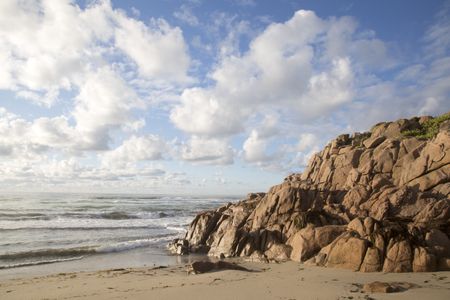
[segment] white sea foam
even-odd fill
[[[77,256],[79,257],[65,258],[54,259],[48,260],[44,260],[28,262],[14,264],[4,265],[0,265],[0,270],[2,269],[6,269],[22,267],[30,266],[34,266],[38,265],[55,263],[60,262],[64,262],[76,260],[79,260],[85,257],[83,256]]]

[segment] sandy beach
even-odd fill
[[[130,268],[105,270],[92,272],[63,273],[31,278],[16,278],[0,282],[0,299],[7,299],[198,299],[426,299],[450,299],[450,272],[385,274],[381,273],[361,273],[343,270],[307,266],[294,262],[264,264],[246,262],[241,264],[254,272],[227,270],[194,275],[187,274],[185,265],[162,267]],[[367,293],[362,290],[362,285],[374,281],[407,283],[413,287],[401,292],[385,294],[381,293]]]

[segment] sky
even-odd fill
[[[0,5],[0,191],[20,191],[237,195],[267,190],[290,173],[302,171],[311,156],[338,134],[369,130],[374,123],[421,115],[437,115],[450,111],[450,1],[388,0],[369,1],[281,0],[185,0],[133,1],[1,0]]]

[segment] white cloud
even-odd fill
[[[315,117],[328,112],[350,101],[353,97],[352,83],[353,79],[353,75],[350,67],[350,63],[348,59],[332,60],[332,66],[329,71],[312,76],[309,80],[309,84],[306,92],[300,100],[300,107],[308,110],[308,116],[304,116],[310,118]]]
[[[206,23],[204,27],[207,33],[206,36],[206,41],[209,41],[208,45],[201,47],[198,42],[193,45],[198,48],[204,48],[209,51],[213,50],[218,57],[221,58],[231,55],[235,55],[239,54],[241,46],[248,47],[245,45],[241,44],[242,40],[253,37],[255,33],[255,29],[253,29],[250,22],[246,20],[240,20],[237,14],[233,14],[220,11],[215,11],[210,16],[210,22]],[[202,40],[203,44],[206,42]]]
[[[227,99],[221,98],[210,91],[198,88],[186,89],[181,96],[182,105],[175,107],[171,112],[170,117],[176,126],[185,131],[193,134],[204,135],[227,135],[239,132],[242,128],[242,116],[239,110],[235,111],[232,109],[227,108],[228,103],[226,103]]]
[[[332,19],[328,21],[329,27],[326,32],[326,36],[324,40],[325,47],[324,48],[326,58],[332,60],[338,57],[351,57],[355,68],[361,71],[389,69],[396,64],[395,60],[389,55],[388,47],[384,42],[376,38],[375,32],[368,30],[362,31],[358,29],[358,23],[353,17],[344,17]]]
[[[177,182],[180,180],[171,179],[169,174],[160,166],[156,165],[149,165],[141,167],[129,166],[118,169],[112,169],[108,167],[98,167],[90,165],[75,158],[63,159],[43,156],[41,160],[29,161],[31,160],[16,160],[4,162],[0,174],[2,181],[0,185],[3,188],[19,187],[25,182],[27,189],[53,189],[58,186],[71,188],[82,187],[104,187],[108,191],[136,184],[141,187],[148,185],[160,185],[164,183],[170,185],[173,180]]]
[[[443,8],[439,12],[436,17],[436,21],[430,26],[426,32],[424,39],[425,45],[425,55],[430,58],[437,57],[447,56],[450,49],[450,18],[449,20],[450,12],[450,2],[446,1],[443,5]]]
[[[270,155],[266,153],[268,144],[268,140],[260,137],[256,130],[252,130],[251,134],[246,140],[243,145],[244,155],[244,159],[248,162],[258,162],[260,163],[270,161],[274,159],[274,155]]]
[[[318,139],[314,134],[308,133],[304,133],[300,135],[300,138],[297,145],[297,151],[302,152],[316,148],[317,144],[319,143]]]
[[[213,138],[234,137],[245,132],[250,133],[243,145],[242,158],[249,163],[272,169],[296,168],[288,160],[294,161],[298,165],[304,166],[309,156],[334,135],[355,130],[367,130],[369,126],[381,120],[390,120],[420,114],[438,114],[449,109],[450,79],[450,61],[442,43],[439,47],[430,40],[434,49],[441,49],[433,60],[419,60],[407,65],[395,75],[394,68],[400,64],[390,53],[388,45],[376,37],[373,31],[360,29],[356,20],[350,17],[322,19],[309,11],[298,11],[292,18],[284,23],[273,23],[251,40],[248,49],[242,54],[237,46],[218,54],[218,63],[209,75],[212,80],[210,85],[185,89],[179,103],[172,109],[170,117],[175,126],[192,135]],[[282,135],[266,136],[263,129],[267,120],[263,116],[268,112],[276,116],[271,128],[283,128]],[[394,74],[395,80],[383,79],[387,69]],[[292,141],[300,135],[300,143],[292,148]],[[442,18],[438,22],[441,34],[444,28]],[[433,25],[427,34],[437,31],[437,25]],[[279,168],[273,165],[274,160],[278,162]]]
[[[16,1],[6,0],[0,2],[0,61],[2,65],[0,72],[0,88],[16,92],[16,97],[49,107],[59,99],[62,90],[75,95],[73,110],[57,118],[53,118],[48,122],[66,122],[63,128],[67,133],[59,144],[71,145],[78,150],[106,150],[113,137],[113,132],[120,130],[136,130],[143,126],[143,119],[134,119],[133,110],[146,109],[136,88],[130,85],[139,81],[146,88],[145,95],[161,94],[182,82],[189,80],[188,71],[190,60],[181,30],[170,25],[162,19],[154,20],[147,24],[129,17],[122,11],[113,9],[109,1],[96,1],[89,4],[83,9],[68,0]],[[28,143],[36,143],[50,148],[56,145],[47,141],[44,135],[34,135]],[[31,121],[27,126],[36,127],[41,120]],[[158,82],[153,84],[146,82]],[[36,140],[41,136],[42,140]]]
[[[0,62],[2,66],[0,73],[0,88],[19,91],[19,96],[39,104],[50,106],[56,101],[60,90],[77,91],[91,73],[108,64],[111,57],[124,61],[124,55],[132,59],[124,63],[134,62],[139,74],[147,80],[170,86],[174,84],[184,83],[190,80],[187,74],[190,63],[189,53],[180,28],[172,27],[162,19],[152,20],[147,24],[127,16],[124,12],[112,8],[108,0],[91,2],[84,10],[69,0],[53,1],[49,0],[35,1],[22,1],[6,0],[0,2]],[[134,66],[128,65],[132,70]]]
[[[84,70],[87,64],[98,55],[95,46],[96,42],[109,38],[109,30],[107,26],[99,26],[101,22],[105,23],[106,14],[110,8],[106,1],[89,7],[83,11],[69,1],[19,1],[5,0],[0,5],[0,56],[7,67],[0,72],[0,88],[15,89],[19,87],[39,92],[44,92],[61,88],[69,90],[76,79]]]
[[[226,28],[226,35],[223,39],[218,42],[217,46],[220,57],[225,57],[231,55],[235,55],[239,53],[240,46],[240,41],[243,36],[251,36],[252,32],[249,22],[245,21],[236,21],[234,16],[229,16],[226,14],[218,14],[216,21],[215,26],[219,28],[222,27]]]
[[[298,142],[294,149],[295,157],[290,164],[288,168],[296,169],[306,167],[312,155],[320,151],[323,143],[329,141],[321,141],[315,134],[309,133],[302,133]]]
[[[293,170],[297,171],[307,165],[309,159],[314,153],[318,152],[326,140],[320,140],[314,133],[302,133],[299,138],[294,136],[288,137],[293,133],[287,132],[285,127],[282,136],[276,135],[265,135],[258,130],[252,130],[249,136],[245,141],[243,145],[242,157],[246,162],[259,167],[264,170],[275,172],[291,173]],[[326,128],[316,128],[315,131],[319,132],[326,131]],[[304,128],[297,131],[304,131]]]
[[[192,136],[190,140],[180,146],[180,153],[181,159],[195,163],[223,165],[232,164],[234,160],[234,152],[227,140],[214,138],[203,138],[196,136]]]
[[[300,121],[317,117],[352,100],[353,93],[352,89],[353,75],[351,60],[346,57],[328,57],[320,49],[324,47],[323,38],[324,33],[330,33],[336,21],[332,20],[327,21],[319,18],[311,11],[298,11],[291,19],[284,23],[273,23],[252,41],[248,51],[241,55],[231,54],[222,58],[218,66],[210,75],[216,84],[206,88],[193,88],[185,90],[181,98],[181,103],[172,110],[171,119],[177,127],[189,133],[208,136],[231,135],[242,132],[247,120],[266,109],[286,115],[297,115],[296,119]]]
[[[189,6],[185,5],[181,5],[180,9],[176,11],[173,13],[174,17],[186,23],[191,26],[196,26],[200,25],[200,23],[197,17],[194,15]]]
[[[5,109],[0,107],[0,148],[3,148],[0,155],[6,155],[11,159],[27,159],[32,160],[39,159],[42,154],[52,148],[58,149],[64,151],[68,150],[75,146],[72,137],[75,131],[69,125],[68,120],[64,117],[59,117],[49,118],[43,117],[36,119],[31,123],[18,116],[9,112]]]
[[[112,129],[123,128],[129,124],[133,128],[133,120],[130,115],[131,110],[135,108],[144,108],[143,104],[135,92],[125,83],[123,79],[112,70],[108,68],[101,68],[95,73],[89,74],[84,83],[80,87],[80,92],[76,99],[76,104],[73,113],[76,123],[76,129],[83,142],[81,147],[88,149],[96,149],[101,150],[108,149],[108,143],[111,138],[109,134]]]
[[[181,82],[181,83],[191,81],[187,74],[190,63],[190,59],[187,50],[187,46],[184,42],[182,31],[176,27],[171,27],[164,19],[151,19],[151,28],[140,21],[126,17],[118,12],[115,17],[119,25],[115,33],[115,42],[117,47],[123,51],[137,64],[140,74],[143,76],[156,81]]]
[[[159,136],[151,135],[145,136],[132,136],[115,149],[106,153],[102,157],[102,164],[106,167],[121,167],[141,161],[156,160],[163,159],[164,154],[169,151],[168,145]]]
[[[5,182],[37,184],[100,184],[104,181],[129,181],[152,177],[148,182],[169,182],[170,178],[162,179],[166,174],[163,168],[143,161],[159,159],[166,148],[165,142],[151,135],[127,138],[130,133],[138,130],[145,125],[142,112],[148,108],[148,104],[143,101],[143,97],[166,97],[167,92],[172,98],[178,86],[192,80],[187,74],[190,66],[190,57],[180,28],[170,26],[164,19],[152,20],[147,24],[127,16],[124,11],[113,9],[109,0],[91,2],[83,8],[69,0],[16,1],[6,0],[0,2],[0,89],[14,92],[16,97],[50,108],[57,103],[65,108],[60,116],[28,118],[11,113],[0,107],[0,159],[2,163],[0,178]],[[116,149],[105,154],[103,162],[108,162],[109,166],[97,166],[101,161],[91,151],[105,151],[119,139],[125,139],[124,143]],[[64,105],[58,100],[64,96]]]
[[[257,133],[258,137],[263,138],[270,138],[275,136],[280,133],[279,122],[279,116],[275,114],[268,112],[266,112],[264,116],[257,129]]]
[[[396,80],[401,81],[415,81],[419,78],[420,74],[424,71],[425,67],[423,64],[414,64],[416,65],[412,65],[405,68],[401,71],[399,73],[396,77]]]
[[[430,97],[426,99],[424,104],[422,108],[420,109],[419,113],[422,115],[428,115],[432,114],[437,110],[440,108],[439,102],[436,98]]]

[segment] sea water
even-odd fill
[[[100,261],[109,255],[131,252],[139,249],[166,256],[165,245],[172,239],[182,236],[195,215],[201,211],[215,208],[228,202],[236,201],[240,197],[213,197],[191,196],[105,194],[23,194],[0,195],[0,270],[10,270],[24,267],[72,261]],[[122,259],[127,256],[115,256]],[[126,260],[122,265],[126,266]]]

